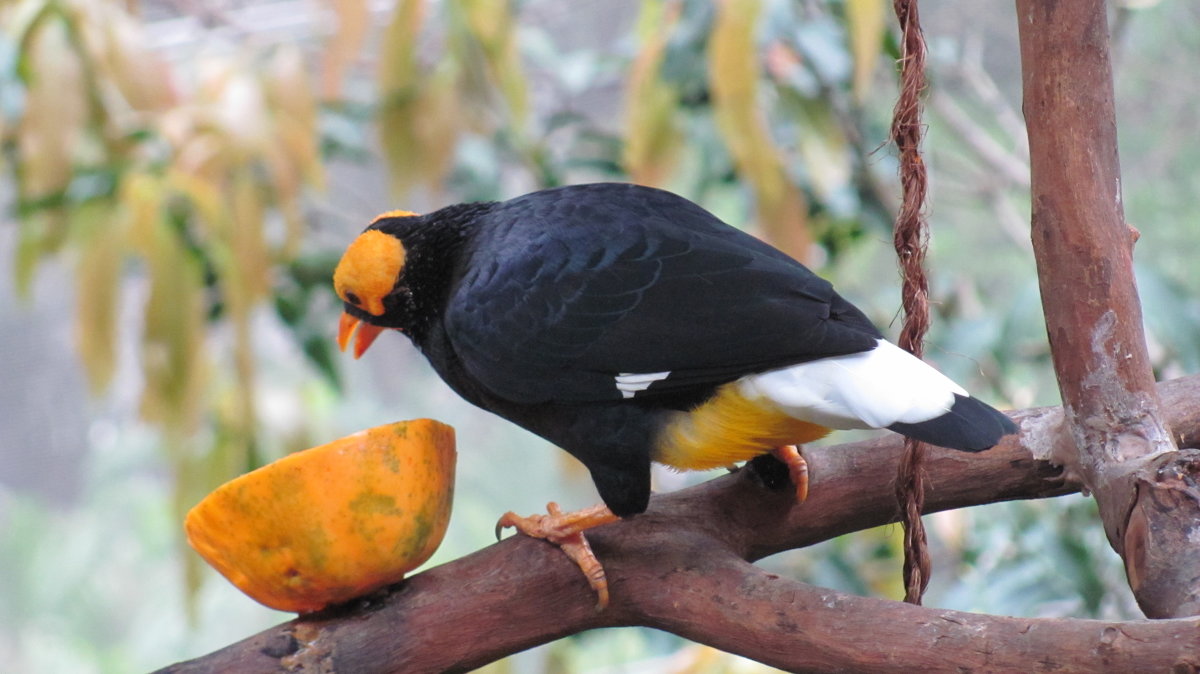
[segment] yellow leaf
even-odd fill
[[[452,166],[453,150],[460,126],[460,101],[458,97],[457,79],[452,65],[446,65],[414,87],[388,101],[378,115],[381,143],[391,173],[393,190],[402,195],[415,182],[423,182],[432,188],[436,188]]]
[[[229,244],[233,254],[232,267],[224,276],[232,281],[236,279],[241,287],[236,293],[243,295],[247,311],[269,292],[269,272],[272,262],[264,235],[265,210],[263,196],[255,183],[252,170],[242,170],[232,176],[232,218],[229,236]]]
[[[37,23],[45,19],[50,12],[57,9],[50,0],[19,0],[19,1],[0,4],[0,9],[5,33],[18,42],[23,42]]]
[[[232,352],[235,381],[233,392],[236,402],[226,449],[229,453],[228,462],[244,466],[252,446],[257,423],[256,400],[256,365],[251,323],[254,308],[269,291],[269,273],[272,261],[264,235],[265,206],[253,167],[243,166],[228,175],[230,206],[227,219],[221,221],[213,230],[215,234],[209,248],[220,286],[233,336]]]
[[[853,63],[852,90],[856,102],[862,103],[869,91],[873,74],[881,52],[883,40],[887,25],[887,3],[883,0],[846,0],[846,17],[847,29]]]
[[[506,104],[509,123],[514,129],[521,130],[527,118],[528,110],[526,79],[520,60],[513,7],[509,0],[454,0],[453,4],[464,17],[468,34],[482,53],[488,78],[499,90]]]
[[[34,212],[23,217],[18,223],[18,237],[13,274],[17,295],[28,299],[31,285],[38,263],[42,258],[59,250],[67,239],[68,228],[66,209],[46,209]]]
[[[416,39],[422,25],[424,16],[424,0],[399,0],[396,4],[383,38],[378,75],[379,81],[379,88],[386,101],[405,94],[407,90],[417,84],[418,68],[416,49]]]
[[[638,21],[638,33],[642,41],[642,47],[632,64],[629,79],[626,86],[625,117],[626,136],[622,156],[622,164],[635,183],[662,186],[677,160],[681,137],[674,115],[678,104],[678,91],[661,78],[661,68],[667,41],[679,15],[679,4],[675,2],[668,3],[659,0],[643,2]]]
[[[268,99],[275,114],[294,120],[303,126],[314,130],[317,118],[317,104],[312,92],[312,83],[307,70],[303,55],[297,47],[284,45],[275,50],[264,72],[264,83]]]
[[[419,156],[423,158],[424,183],[435,189],[453,166],[454,149],[460,127],[459,102],[456,78],[451,68],[442,68],[428,78],[421,95],[415,102],[414,119],[414,131],[419,147]]]
[[[416,37],[421,25],[424,7],[424,0],[401,0],[396,6],[385,33],[378,76],[380,107],[377,114],[382,150],[389,167],[393,190],[401,195],[420,175],[425,157],[421,155],[415,125],[417,117],[416,100],[420,92],[420,75],[416,52]]]
[[[285,223],[285,238],[278,252],[282,260],[293,260],[299,252],[306,225],[302,212],[299,201],[290,199],[280,202],[277,206]]]
[[[150,292],[145,308],[142,363],[145,380],[142,402],[142,415],[150,421],[162,424],[171,436],[184,437],[198,425],[205,377],[203,358],[203,341],[205,329],[204,288],[200,265],[183,246],[170,226],[164,221],[154,233],[149,254],[146,259],[150,278]]]
[[[211,232],[217,232],[227,224],[230,218],[220,183],[210,180],[207,175],[198,175],[177,169],[169,169],[166,176],[165,187],[172,192],[186,196],[195,209],[201,224]]]
[[[174,102],[175,97],[169,79],[166,63],[155,53],[146,48],[146,39],[139,25],[121,4],[113,2],[62,2],[61,6],[80,41],[78,48],[85,55],[89,68],[89,82],[106,122],[115,124],[114,135],[120,135],[128,127],[141,125],[143,121],[138,113],[163,111]]]
[[[80,256],[76,268],[76,309],[75,340],[92,392],[99,393],[107,387],[115,370],[117,333],[116,326],[122,262],[124,250],[124,237],[119,219],[113,217],[109,206],[94,206],[76,211],[76,217],[94,221],[83,225],[90,230],[79,243]]]
[[[362,48],[363,41],[370,21],[370,12],[366,0],[328,0],[337,19],[335,32],[330,40],[323,56],[321,70],[321,97],[325,100],[335,100],[342,97],[342,80],[345,70],[357,57]]]
[[[178,103],[167,63],[156,53],[145,48],[146,38],[139,24],[123,11],[111,11],[106,23],[108,55],[114,82],[134,110],[146,112],[161,112]]]
[[[317,184],[323,181],[323,171],[320,164],[315,136],[297,124],[295,120],[287,118],[276,118],[275,123],[275,142],[263,146],[260,158],[268,173],[275,200],[280,204],[297,200],[301,197],[303,184],[306,179]]]
[[[381,147],[389,169],[392,191],[397,195],[403,195],[420,176],[422,168],[422,157],[414,129],[413,105],[411,101],[387,103],[377,114]]]
[[[163,183],[157,176],[144,172],[132,172],[125,175],[119,187],[118,198],[128,222],[128,239],[131,246],[143,256],[148,256],[153,249],[153,241],[163,216]]]
[[[800,261],[806,261],[811,254],[811,238],[807,225],[807,205],[803,195],[787,176],[779,150],[771,139],[767,122],[758,104],[758,84],[760,71],[756,41],[756,30],[762,4],[757,0],[721,0],[709,45],[709,73],[715,117],[724,142],[731,154],[739,174],[749,182],[754,191],[757,213],[767,238],[774,244]]]
[[[320,189],[324,181],[323,168],[320,158],[318,143],[319,136],[317,103],[303,57],[297,48],[282,47],[275,53],[265,74],[264,85],[269,104],[274,116],[275,133],[279,141],[266,151],[275,155],[271,168],[277,189],[281,194],[281,200],[299,198],[298,176]]]
[[[268,289],[268,274],[271,261],[263,234],[264,204],[251,166],[243,164],[235,168],[218,184],[177,171],[168,173],[169,183],[189,198],[199,216],[196,220],[203,225],[207,253],[215,272],[233,338],[233,367],[237,382],[234,388],[237,396],[237,422],[232,429],[234,437],[228,438],[230,450],[236,454],[230,461],[243,463],[255,425],[254,392],[254,364],[250,324],[253,309]]]
[[[318,133],[315,127],[303,125],[295,120],[286,118],[277,120],[276,132],[278,136],[283,162],[294,168],[287,180],[279,178],[286,167],[280,166],[276,173],[276,185],[280,192],[289,199],[299,198],[300,178],[320,190],[324,182],[324,171],[318,147]]]
[[[760,0],[718,0],[716,19],[710,36],[709,61],[711,86],[720,92],[723,99],[753,99],[756,91],[759,72],[755,39],[756,24],[761,10]]]
[[[777,171],[778,162],[758,106],[758,82],[760,74],[755,39],[756,26],[762,5],[756,0],[723,0],[719,5],[709,47],[709,70],[714,112],[723,139],[741,173],[755,186],[771,183],[769,175]]]
[[[28,79],[24,102],[24,111],[17,132],[17,152],[22,159],[19,187],[21,197],[30,200],[48,197],[64,190],[71,179],[75,157],[87,118],[87,103],[81,65],[65,28],[60,21],[43,21],[33,27],[26,46],[27,52]]]
[[[24,299],[29,300],[34,273],[43,253],[42,241],[38,224],[39,217],[35,215],[24,219],[18,223],[18,239],[14,257],[13,278],[17,294]]]
[[[289,120],[279,119],[276,123],[277,142],[263,148],[264,154],[261,158],[266,168],[272,190],[273,206],[284,215],[286,230],[285,239],[280,246],[284,259],[290,258],[297,249],[302,233],[301,221],[292,222],[291,217],[299,214],[299,205],[302,193],[301,159],[295,157],[294,153],[303,151],[299,147],[311,144],[312,138],[308,137]]]

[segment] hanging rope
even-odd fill
[[[901,269],[904,322],[899,341],[900,346],[918,357],[923,355],[923,340],[929,326],[928,283],[924,267],[928,230],[924,209],[927,187],[926,169],[919,150],[923,133],[920,98],[926,86],[925,75],[926,48],[918,16],[917,0],[894,0],[894,8],[901,31],[901,83],[899,97],[894,110],[891,136],[899,151],[903,199],[894,227],[894,244]],[[905,602],[919,605],[929,580],[931,567],[925,530],[921,518],[924,502],[924,444],[908,437],[898,469],[896,492],[903,516],[905,558],[904,562]]]

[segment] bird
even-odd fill
[[[498,524],[557,544],[579,564],[603,606],[608,602],[607,581],[582,532],[647,510],[653,461],[681,470],[717,469],[772,453],[786,464],[799,502],[807,496],[808,472],[800,447],[837,429],[885,428],[927,443],[967,452],[986,450],[1017,429],[1006,415],[976,398],[928,364],[886,340],[878,328],[827,281],[775,247],[727,223],[688,199],[661,189],[624,183],[591,183],[548,188],[508,200],[455,204],[424,214],[393,210],[380,215],[350,243],[333,273],[334,290],[344,304],[336,339],[358,359],[385,330],[405,334],[446,384],[464,399],[540,436],[576,457],[588,470],[603,504],[566,514],[551,502],[547,514],[522,517],[506,512]]]

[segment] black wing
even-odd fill
[[[835,293],[830,284],[779,251],[727,225],[697,205],[667,192],[629,185],[598,184],[546,190],[503,203],[487,215],[471,248],[469,270],[452,292],[445,315],[451,342],[469,372],[500,397],[523,403],[618,400],[635,394],[639,398],[705,389],[747,374],[823,357],[872,349],[880,333],[858,310]],[[653,383],[638,392],[638,381]]]

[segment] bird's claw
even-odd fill
[[[609,599],[606,575],[602,566],[592,550],[583,532],[587,529],[619,519],[603,505],[564,514],[556,503],[552,502],[547,505],[547,515],[534,514],[528,517],[521,517],[510,511],[499,518],[495,530],[498,539],[503,528],[513,527],[526,536],[543,539],[558,546],[581,569],[597,597],[597,611],[602,610],[607,606]]]
[[[789,475],[796,490],[796,503],[802,503],[807,499],[809,490],[809,472],[807,462],[796,445],[787,445],[777,448],[773,451],[774,455],[788,467]]]

